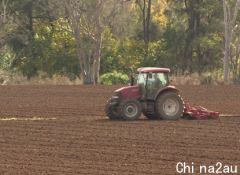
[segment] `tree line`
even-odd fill
[[[20,72],[29,79],[37,75],[39,71],[47,72],[47,76],[60,75],[66,76],[73,80],[77,77],[81,78],[84,84],[93,83],[99,83],[100,77],[113,72],[128,74],[131,67],[135,69],[142,66],[153,66],[170,68],[175,75],[182,75],[207,72],[219,72],[227,82],[231,78],[240,78],[239,54],[240,30],[237,24],[240,19],[238,11],[240,0],[136,0],[50,0],[0,0],[0,70]]]

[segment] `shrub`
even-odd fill
[[[104,75],[100,76],[100,80],[101,84],[107,85],[122,84],[127,84],[129,82],[129,78],[126,74],[118,73],[115,71],[111,73],[102,74]]]
[[[212,84],[213,80],[213,76],[212,73],[204,73],[199,77],[199,81],[200,80],[202,85],[207,85]]]

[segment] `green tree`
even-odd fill
[[[22,62],[17,65],[21,65],[19,69],[25,74],[28,74],[34,64],[38,71],[39,70],[46,72],[49,77],[52,77],[52,75],[57,74],[68,76],[71,80],[79,76],[80,71],[77,60],[75,40],[73,36],[68,32],[62,30],[62,26],[60,26],[58,21],[53,22],[50,26],[40,22],[36,25],[35,30],[34,42],[31,42],[26,49],[22,50],[26,52],[25,55],[26,55],[29,48],[35,50],[36,57],[34,60],[30,57],[23,57],[20,61]]]
[[[90,1],[65,0],[62,5],[66,10],[64,15],[67,18],[71,28],[70,30],[74,36],[76,41],[78,59],[81,72],[81,76],[84,84],[92,83],[93,81],[96,85],[98,83],[100,68],[102,44],[102,39],[104,31],[109,25],[117,9],[123,4],[132,0],[119,1],[117,0],[113,2],[104,0]]]
[[[190,73],[197,71],[201,73],[205,70],[209,69],[212,70],[219,65],[220,59],[222,57],[221,50],[222,44],[221,25],[222,27],[221,16],[221,11],[222,7],[220,3],[216,3],[215,1],[199,0],[173,0],[168,3],[169,7],[166,10],[166,14],[169,18],[169,22],[165,31],[164,38],[167,43],[166,47],[171,52],[176,52],[172,54],[176,59],[176,63],[181,65],[182,74],[189,72]],[[179,65],[176,66],[179,68]]]

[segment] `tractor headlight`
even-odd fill
[[[112,96],[112,99],[118,99],[120,97],[116,96]]]
[[[120,103],[122,101],[123,97],[121,92],[114,92],[112,95],[112,99],[111,97],[112,101],[114,101]]]

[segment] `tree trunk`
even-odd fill
[[[83,84],[87,84],[91,83],[92,78],[91,77],[91,71],[89,67],[90,62],[89,64],[83,47],[83,43],[82,36],[79,34],[81,33],[80,26],[80,18],[79,13],[75,12],[70,0],[67,0],[66,3],[66,8],[68,12],[69,17],[71,21],[73,29],[76,42],[77,50],[77,54],[81,71],[81,76],[83,83]]]
[[[145,44],[147,40],[146,35],[146,13],[145,15],[146,7],[146,0],[143,0],[143,7],[142,11],[143,21],[143,33],[144,37],[143,35],[144,39]]]
[[[229,81],[229,63],[230,49],[231,45],[232,35],[236,21],[237,16],[238,12],[238,9],[240,4],[240,0],[237,0],[235,7],[234,15],[232,21],[231,20],[231,15],[230,17],[231,12],[228,10],[230,9],[228,4],[227,4],[226,0],[223,0],[223,6],[224,16],[225,34],[225,50],[223,62],[223,71],[224,81]]]
[[[5,3],[5,0],[3,0],[3,23],[6,23],[7,12],[7,8],[8,2],[10,0],[7,0]]]
[[[100,21],[101,13],[101,9],[103,1],[101,0],[97,0],[96,13],[95,17],[96,27],[96,33],[95,37],[96,37],[95,47],[94,64],[94,83],[97,84],[98,84],[99,79],[100,63],[100,57],[102,41],[102,36],[103,28],[101,26]]]
[[[104,1],[102,0],[97,0],[96,11],[95,19],[96,25],[96,33],[95,38],[96,36],[95,47],[94,65],[93,67],[94,73],[94,83],[97,84],[98,84],[99,78],[100,66],[100,62],[102,43],[102,35],[105,29],[109,24],[114,14],[114,13],[117,9],[120,3],[121,4],[131,1],[131,0],[122,1],[116,0],[115,3],[115,4],[110,13],[106,18],[107,19],[103,22],[103,26],[102,28],[101,21],[101,12]]]
[[[223,70],[224,80],[226,81],[228,80],[229,68],[229,49],[230,51],[229,47],[228,42],[229,44],[229,31],[228,27],[230,26],[228,26],[229,22],[228,24],[227,8],[226,0],[223,0],[223,6],[224,16],[225,32],[225,50],[223,64]]]
[[[145,1],[147,0],[143,0],[143,4],[142,6],[139,0],[136,1],[136,2],[139,6],[142,12],[142,16],[143,20],[142,22],[143,32],[143,38],[145,46],[145,52],[146,50],[144,57],[144,62],[148,56],[148,46],[150,39],[150,27],[151,11],[151,6],[152,2],[151,0]]]
[[[233,75],[236,79],[237,75],[238,69],[237,71],[238,66],[239,54],[240,40],[240,34],[239,32],[238,40],[236,48],[236,58],[234,68],[234,75]],[[239,68],[239,73],[238,78],[240,78],[240,65]]]
[[[192,51],[191,42],[193,41],[195,34],[194,28],[195,24],[194,2],[193,2],[190,0],[188,4],[190,5],[187,5],[187,1],[185,1],[185,5],[187,13],[188,19],[188,24],[187,37],[185,43],[184,56],[182,66],[182,74],[184,74],[189,66],[189,60],[191,63],[192,57]]]
[[[201,50],[201,46],[199,42],[197,45],[197,50],[198,66],[198,72],[200,75],[203,71],[204,65],[204,55]],[[201,16],[199,10],[195,10],[195,14],[196,26],[196,34],[197,38],[200,38],[201,37],[200,28]],[[196,2],[198,6],[198,8],[199,8],[202,2],[203,1],[197,0],[196,1]]]
[[[147,22],[146,27],[146,43],[145,43],[147,46],[150,40],[150,25],[151,11],[151,0],[149,0],[148,3],[147,15],[146,20],[146,24]]]
[[[148,1],[147,14],[146,19],[143,20],[146,21],[145,30],[144,28],[145,34],[145,41],[144,39],[145,43],[145,51],[146,49],[145,53],[146,53],[144,57],[144,59],[147,59],[148,55],[148,49],[150,38],[150,26],[151,10],[151,0]]]
[[[95,64],[94,68],[95,66],[94,75],[94,83],[97,84],[98,84],[99,79],[100,65],[100,55],[101,51],[102,39],[102,33],[99,32],[97,35],[97,39],[95,51],[95,61],[96,59]]]
[[[240,38],[240,32],[239,34],[236,48],[236,57],[234,67],[233,77],[236,78],[237,74],[238,63],[239,57],[239,52]]]
[[[95,25],[92,24],[92,21],[88,21],[86,16],[84,16],[84,11],[81,10],[81,8],[76,8],[75,6],[76,2],[73,0],[65,0],[66,9],[67,11],[69,20],[73,28],[75,38],[77,46],[77,53],[79,61],[81,72],[81,76],[83,80],[83,84],[93,83],[97,84],[99,80],[100,64],[100,60],[102,44],[102,35],[104,30],[109,24],[113,16],[119,5],[131,1],[129,0],[121,1],[115,0],[115,4],[110,13],[105,19],[105,21],[101,19],[101,11],[105,0],[96,0],[95,19]],[[95,37],[93,37],[90,31],[90,27],[95,28]],[[85,43],[81,35],[88,36],[88,43]],[[91,56],[91,50],[94,46],[95,51],[93,59]],[[85,49],[84,44],[88,45],[88,49],[84,50]],[[83,22],[87,26],[82,25]],[[91,42],[93,44],[91,49]],[[88,57],[86,56],[88,53]]]

